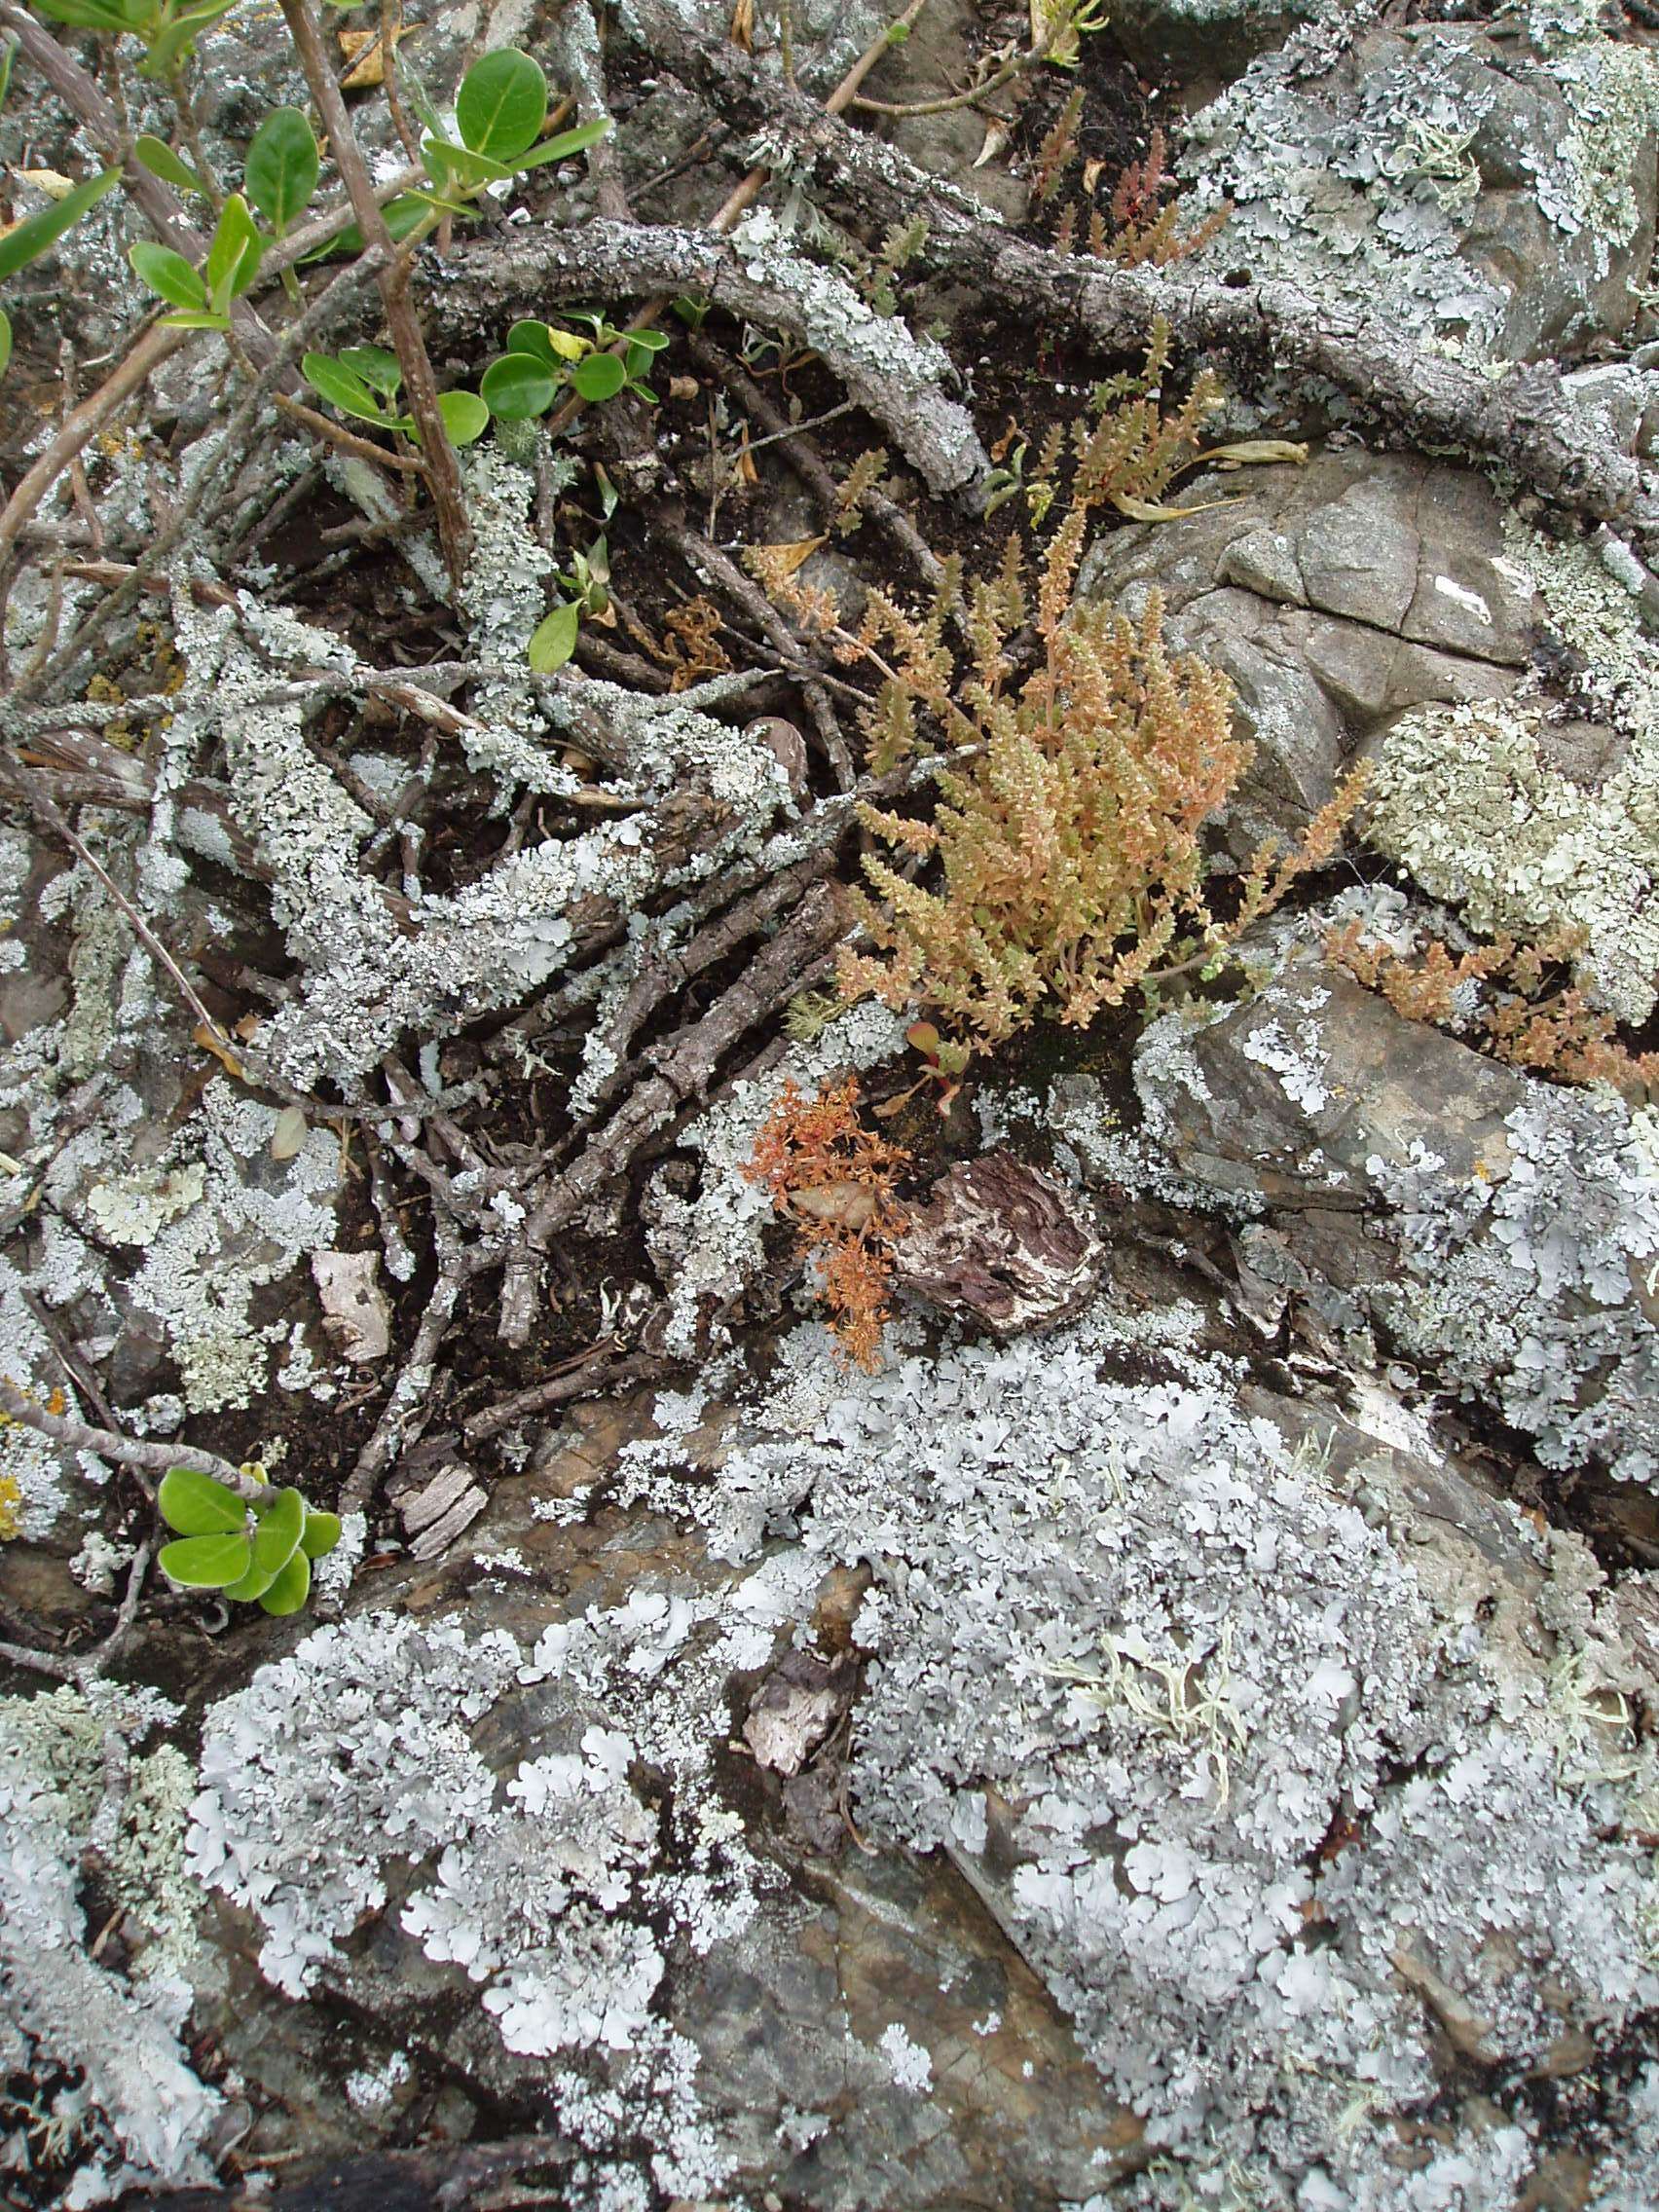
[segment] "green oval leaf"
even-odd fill
[[[480,394],[493,414],[506,421],[528,420],[544,414],[552,407],[558,388],[555,372],[536,356],[523,352],[507,352],[489,365],[480,381]]]
[[[382,211],[393,242],[402,242],[424,224],[429,225],[433,220],[426,199],[410,193],[389,202]],[[302,257],[302,267],[341,253],[355,255],[363,250],[362,235],[355,223],[348,226],[334,238]]]
[[[246,198],[279,236],[305,208],[314,193],[320,173],[320,159],[316,141],[307,116],[298,108],[283,105],[273,110],[260,125],[249,144],[244,168]]]
[[[305,1502],[299,1491],[290,1487],[279,1490],[270,1504],[261,1510],[252,1542],[252,1567],[275,1578],[299,1547],[306,1521]]]
[[[560,134],[535,146],[516,160],[515,168],[522,170],[564,159],[596,143],[608,133],[611,127],[608,119],[601,119]]]
[[[158,1489],[157,1502],[164,1519],[179,1535],[196,1536],[244,1530],[248,1505],[225,1485],[200,1470],[181,1467],[168,1470]]]
[[[173,1582],[188,1587],[222,1589],[240,1580],[249,1569],[252,1549],[244,1534],[204,1534],[180,1539],[163,1547],[157,1558],[163,1572]]]
[[[101,0],[37,0],[37,11],[53,19],[77,27],[117,34],[131,27],[126,10],[115,0],[103,5]]]
[[[511,163],[534,147],[546,115],[548,96],[546,79],[538,64],[529,55],[514,48],[502,48],[481,57],[467,72],[457,96],[456,117],[461,138],[467,150],[497,162]]]
[[[204,188],[196,171],[167,142],[150,133],[143,133],[136,138],[133,149],[136,160],[151,173],[173,188],[188,195],[205,197]]]
[[[263,1571],[255,1562],[241,1578],[234,1583],[224,1586],[221,1595],[228,1600],[247,1602],[260,1598],[276,1578],[274,1573]]]
[[[0,239],[0,282],[43,254],[122,180],[120,167],[110,167],[70,190],[63,198],[16,225]]]
[[[374,391],[388,400],[395,398],[402,385],[402,370],[396,354],[389,350],[374,346],[362,345],[343,350],[336,358]]]
[[[13,335],[10,317],[0,309],[0,376],[3,376],[11,358],[13,348]]]
[[[385,426],[389,419],[377,396],[357,375],[333,356],[319,353],[308,353],[302,357],[301,370],[306,379],[319,394],[343,413]]]
[[[301,1550],[313,1561],[325,1557],[339,1544],[343,1530],[341,1519],[334,1513],[308,1507],[305,1527],[301,1539]]]
[[[580,396],[590,402],[604,402],[615,397],[623,388],[627,381],[627,369],[624,361],[613,354],[595,352],[573,366],[571,372],[571,383]]]
[[[510,325],[506,340],[506,350],[509,354],[522,353],[540,361],[550,369],[558,371],[560,363],[552,343],[552,334],[546,322],[534,320],[519,320]]]
[[[270,1614],[280,1617],[298,1612],[305,1604],[311,1586],[311,1561],[302,1549],[295,1552],[257,1602]]]
[[[482,183],[507,181],[522,164],[507,164],[433,135],[429,135],[423,143],[423,158],[437,195],[452,195],[472,190]],[[440,207],[465,204],[441,196],[432,203]]]
[[[185,258],[172,250],[152,241],[139,241],[129,247],[129,260],[138,277],[153,291],[172,305],[182,309],[203,310],[206,303],[206,290],[202,277]]]
[[[566,664],[572,655],[579,628],[580,608],[577,602],[560,604],[546,615],[534,633],[529,643],[529,662],[533,672],[541,675],[551,674]]]
[[[463,447],[475,442],[487,426],[490,419],[490,408],[480,395],[463,389],[455,389],[439,394],[438,403],[450,442],[457,447]]]
[[[215,312],[224,313],[232,300],[247,288],[257,272],[266,241],[260,234],[242,196],[231,195],[222,208],[203,270],[208,300]]]

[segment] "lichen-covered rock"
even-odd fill
[[[1435,897],[1455,900],[1477,930],[1535,940],[1567,929],[1580,931],[1598,993],[1621,1017],[1640,1022],[1652,1010],[1659,981],[1659,657],[1626,584],[1584,544],[1555,544],[1512,523],[1506,533],[1506,566],[1532,586],[1546,628],[1574,668],[1572,704],[1553,704],[1540,685],[1529,684],[1504,699],[1423,709],[1401,717],[1380,746],[1366,832]]]
[[[1111,18],[1112,36],[1140,67],[1150,72],[1196,76],[1212,81],[1217,74],[1231,74],[1279,42],[1296,22],[1314,11],[1314,0],[1116,0]]]
[[[1241,1383],[1235,1366],[1192,1351],[1193,1314],[1102,1302],[1046,1339],[901,1357],[873,1379],[838,1371],[818,1323],[794,1331],[753,1389],[728,1360],[723,1400],[666,1392],[590,1471],[607,1503],[500,1485],[476,1567],[513,1555],[513,1574],[481,1584],[461,1554],[381,1580],[382,1604],[313,1632],[203,1714],[195,1799],[171,1785],[171,1856],[151,1857],[206,1938],[189,1961],[201,2024],[263,2091],[268,2154],[382,2138],[441,2084],[454,2132],[503,2101],[574,2146],[566,2200],[579,2212],[680,2198],[911,2212],[952,2201],[1177,2203],[1226,2169],[1272,2206],[1386,2212],[1420,2113],[1433,2107],[1442,2170],[1526,2181],[1564,2141],[1613,2186],[1659,2146],[1619,2040],[1659,1998],[1646,1833],[1659,1810],[1653,1613],[1640,1590],[1607,1591],[1589,1552],[1478,1489],[1382,1391],[1344,1421]],[[1573,2128],[1529,2085],[1570,2064],[1609,2134]],[[83,1807],[95,1800],[97,1728],[82,1729]],[[49,1842],[60,1868],[80,1847],[77,1812]],[[197,2111],[186,2076],[157,2111]],[[223,1895],[199,1916],[192,1881]]]
[[[820,1567],[798,1551],[739,1570],[713,1567],[700,1548],[634,1524],[635,1542],[596,1559],[584,1612],[471,1590],[465,1624],[370,1612],[315,1634],[208,1714],[190,1843],[192,1868],[226,1896],[254,1920],[261,1971],[286,1997],[248,1986],[233,2006],[202,1976],[225,2046],[258,2067],[274,2041],[301,2050],[287,2026],[289,1997],[338,1988],[367,2028],[358,2075],[372,2080],[389,2052],[537,2112],[581,2151],[567,2200],[588,2212],[646,2205],[648,2182],[682,2198],[725,2198],[748,2184],[850,2212],[903,2146],[881,2201],[921,2212],[976,2172],[1073,2198],[1112,2177],[1141,2131],[1091,2076],[1061,2014],[957,1875],[890,1854],[855,1866],[815,1859],[811,1890],[797,1893],[769,1842],[716,1785],[727,1741],[726,1683],[764,1679],[784,1640],[779,1677],[820,1671],[787,1640],[812,1616]],[[352,2127],[325,2061],[303,2057],[285,2092],[303,2148]],[[831,1670],[837,1715],[857,1680],[850,1656]],[[672,1438],[691,1410],[665,1398],[657,1418]],[[1060,2083],[1066,2111],[1036,2129],[1043,2098]],[[553,1532],[531,1522],[518,1540],[544,1558]],[[395,2097],[369,2114],[376,2128],[394,2123]],[[823,1740],[796,1730],[803,1756]]]
[[[1105,1305],[1047,1343],[905,1360],[876,1379],[837,1379],[820,1367],[822,1333],[802,1332],[743,1443],[722,1448],[719,1490],[679,1493],[722,1547],[747,1555],[767,1526],[821,1561],[868,1560],[874,1579],[851,1631],[870,1664],[854,1721],[851,1802],[864,1839],[942,1852],[1073,2014],[1107,2083],[1199,2178],[1227,2167],[1270,2204],[1380,2205],[1413,2113],[1445,2084],[1444,2020],[1479,2020],[1493,2058],[1520,2077],[1577,2036],[1618,2075],[1617,2037],[1659,1993],[1643,1932],[1654,1893],[1640,1835],[1649,1767],[1596,1719],[1604,1617],[1578,1547],[1557,1564],[1530,1525],[1439,1465],[1341,1426],[1291,1450],[1271,1421],[1236,1405],[1221,1370],[1178,1353],[1165,1382],[1114,1382],[1113,1356],[1146,1346]],[[1523,2095],[1505,2100],[1503,2168],[1522,2180],[1540,2158],[1539,2120]],[[1473,2171],[1484,2127],[1450,2092],[1450,2141]],[[1542,1612],[1578,1671],[1571,1682],[1528,1648]],[[647,1494],[666,1505],[673,1482],[657,1475]],[[1273,1409],[1293,1436],[1307,1417]],[[642,1472],[663,1453],[634,1446]]]
[[[1155,1144],[1180,1174],[1266,1215],[1287,1257],[1309,1272],[1306,1289],[1335,1324],[1363,1329],[1365,1315],[1443,1382],[1488,1405],[1530,1437],[1546,1467],[1603,1466],[1616,1479],[1659,1488],[1659,1341],[1650,1277],[1659,1254],[1659,1189],[1650,1135],[1616,1096],[1552,1088],[1481,1057],[1450,1036],[1401,1017],[1379,997],[1309,960],[1292,967],[1252,999],[1187,1024],[1173,1014],[1157,1029],[1183,1028],[1193,1077],[1171,1076],[1159,1035],[1142,1057],[1140,1076]],[[1258,1267],[1266,1256],[1259,1240],[1245,1250]]]
[[[1202,258],[1216,273],[1239,267],[1300,284],[1327,309],[1379,317],[1469,359],[1529,359],[1624,330],[1636,310],[1631,285],[1643,281],[1654,239],[1656,84],[1652,53],[1604,35],[1588,0],[1536,0],[1501,31],[1459,21],[1354,29],[1354,11],[1330,5],[1273,54],[1262,56],[1192,125],[1189,163],[1203,200],[1235,203],[1226,231]]]
[[[94,2205],[144,2184],[207,2182],[212,2176],[211,2136],[225,2100],[193,2072],[181,2038],[192,2001],[184,1971],[194,1952],[197,1894],[183,1872],[183,1836],[192,1779],[189,1761],[167,1745],[132,1760],[131,1748],[178,1713],[159,1692],[98,1684],[0,1701],[0,2045],[9,2075],[59,2080],[51,2107],[32,2114],[9,2099],[10,2117],[22,2113],[54,2165],[77,2153],[79,2170],[64,2204]],[[87,1873],[96,1872],[133,1929],[134,1957],[126,1976],[91,1956],[83,1895]],[[26,2136],[0,2147],[0,2173],[30,2170]]]

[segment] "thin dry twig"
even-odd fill
[[[83,1450],[149,1475],[163,1476],[175,1467],[186,1466],[209,1475],[253,1504],[271,1497],[271,1486],[215,1454],[195,1447],[127,1438],[116,1431],[88,1423],[67,1415],[56,1414],[33,1400],[9,1378],[0,1375],[0,1414],[55,1443],[76,1450]]]
[[[282,11],[365,243],[379,247],[387,259],[378,279],[388,331],[402,371],[404,389],[420,440],[439,535],[454,591],[459,596],[464,581],[473,541],[457,459],[439,407],[436,384],[419,316],[409,294],[412,258],[395,247],[341,94],[328,64],[308,0],[280,0]]]

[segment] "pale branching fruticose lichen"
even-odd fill
[[[348,1082],[378,1062],[407,1030],[424,1038],[470,1017],[519,1003],[566,966],[577,944],[571,912],[584,903],[608,902],[624,912],[677,879],[646,837],[652,801],[697,783],[725,813],[721,835],[684,865],[701,875],[761,832],[790,799],[786,773],[768,749],[679,699],[643,700],[608,684],[583,684],[579,702],[556,693],[548,708],[555,721],[601,714],[620,740],[628,766],[611,793],[639,802],[576,836],[525,847],[454,893],[389,894],[363,860],[377,826],[307,742],[307,700],[279,687],[272,670],[303,677],[317,671],[348,692],[361,670],[338,638],[247,597],[239,607],[197,609],[180,619],[179,642],[188,669],[174,721],[225,746],[237,819],[273,878],[272,908],[302,973],[302,988],[267,1024],[258,1041],[292,1080],[307,1085],[322,1074]],[[574,779],[557,763],[528,683],[500,682],[489,693],[501,720],[477,726],[466,741],[475,758],[493,769],[504,788],[570,789]],[[489,637],[499,627],[515,637],[529,609],[506,579],[504,613],[485,590],[474,612]],[[523,475],[501,461],[511,490]]]

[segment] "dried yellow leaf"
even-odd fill
[[[814,553],[829,541],[823,535],[799,540],[760,545],[750,549],[755,553],[765,557],[768,572],[782,576],[793,575]]]
[[[1305,443],[1276,439],[1259,439],[1231,442],[1209,449],[1197,457],[1197,462],[1217,461],[1238,465],[1260,465],[1281,463],[1306,464],[1309,459],[1309,448]]]
[[[1169,504],[1142,499],[1122,494],[1113,495],[1111,502],[1124,517],[1141,522],[1154,523],[1190,517],[1211,509],[1238,502],[1236,497],[1188,504]]]
[[[378,29],[373,31],[347,29],[338,34],[343,56],[353,64],[341,82],[341,91],[371,90],[383,84],[385,77],[385,57],[382,32]],[[391,32],[393,50],[406,34],[408,27],[398,22]]]
[[[304,1109],[290,1103],[279,1111],[270,1141],[270,1152],[274,1160],[282,1161],[296,1157],[306,1143],[309,1127]]]
[[[193,1041],[215,1057],[232,1077],[239,1081],[243,1080],[244,1071],[241,1064],[230,1051],[218,1032],[205,1023],[201,1023],[193,1030]]]
[[[14,172],[21,182],[43,192],[54,201],[60,201],[74,189],[73,180],[51,168],[18,169]]]

